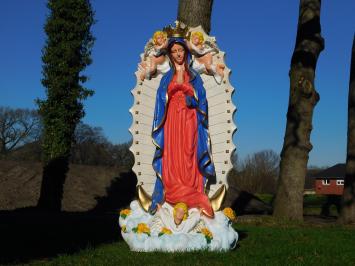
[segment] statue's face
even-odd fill
[[[184,217],[185,213],[185,211],[181,208],[177,208],[175,211],[175,218],[177,222],[178,220],[180,224],[181,223]]]
[[[159,34],[156,38],[156,44],[160,46],[161,45],[164,43],[165,39],[163,35],[161,34]]]
[[[199,45],[200,44],[200,40],[198,36],[197,35],[193,35],[192,38],[192,43],[195,45]]]
[[[184,61],[185,50],[183,46],[179,44],[175,43],[171,48],[171,54],[173,59],[175,63],[182,65]]]

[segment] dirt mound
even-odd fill
[[[104,210],[109,211],[129,203],[134,196],[135,187],[137,179],[133,173],[127,169],[119,168],[97,166],[77,165],[70,165],[70,169],[64,187],[64,193],[62,203],[62,210],[74,212],[78,211],[99,210]],[[36,206],[39,197],[42,177],[42,164],[37,162],[0,160],[0,210],[13,210],[15,209]]]

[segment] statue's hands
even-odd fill
[[[182,84],[184,82],[184,78],[185,66],[184,64],[178,65],[177,63],[176,68],[177,76],[176,81],[178,84]]]

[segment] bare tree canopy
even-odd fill
[[[89,142],[94,143],[104,143],[108,142],[108,141],[104,135],[101,127],[94,127],[89,125],[82,122],[80,122],[77,126],[75,130],[74,136],[76,145]]]
[[[347,146],[347,150],[346,169],[344,189],[343,197],[342,202],[341,221],[346,224],[355,222],[355,35],[353,41],[351,60],[350,75],[349,87],[348,104],[348,125]]]
[[[4,155],[13,150],[24,144],[28,143],[33,142],[39,139],[41,132],[41,127],[40,118],[37,112],[33,110],[25,109],[15,109],[8,107],[0,107],[0,154]]]
[[[239,189],[244,190],[250,193],[270,193],[274,194],[276,190],[276,183],[278,178],[279,168],[279,155],[275,152],[271,150],[264,150],[248,156],[242,161],[237,164],[235,180],[234,182]]]
[[[179,0],[178,11],[177,19],[191,27],[195,27],[201,25],[207,34],[209,34],[211,27],[211,16],[212,10],[213,0]]]
[[[310,137],[312,126],[313,109],[319,100],[319,96],[314,86],[315,71],[318,58],[320,53],[324,48],[324,41],[321,35],[320,14],[321,0],[300,0],[300,4],[296,44],[291,61],[290,78],[290,93],[286,129],[283,147],[281,154],[280,170],[280,174],[274,207],[274,213],[275,217],[286,218],[297,220],[303,220],[303,193],[309,153],[312,148],[310,141]]]
[[[2,155],[6,155],[6,158],[12,160],[41,161],[43,157],[43,150],[41,145],[42,133],[42,122],[39,115],[35,110],[19,109],[0,107],[0,142],[7,144],[2,151]],[[75,130],[74,137],[74,142],[71,150],[70,163],[75,164],[109,166],[131,168],[133,164],[134,160],[133,156],[129,149],[131,141],[118,144],[111,143],[105,136],[102,128],[93,126],[80,122]]]
[[[75,164],[98,165],[114,166],[119,167],[131,168],[133,164],[133,156],[129,149],[131,142],[128,142],[120,144],[112,144],[104,135],[102,128],[98,127],[93,127],[84,123],[79,123],[75,131],[75,143],[72,148],[70,162]]]

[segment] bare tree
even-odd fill
[[[320,14],[321,0],[300,0],[300,6],[296,42],[294,52],[291,60],[290,79],[290,93],[286,129],[283,147],[281,154],[280,171],[280,175],[276,197],[274,203],[274,216],[296,220],[303,220],[303,192],[309,154],[312,148],[310,141],[310,136],[312,128],[312,122],[313,110],[319,99],[319,95],[315,89],[314,85],[315,71],[318,58],[320,53],[324,48],[324,40],[321,35]]]
[[[348,125],[347,146],[347,150],[346,169],[344,189],[342,200],[342,207],[341,214],[340,218],[343,223],[347,224],[355,222],[355,35],[353,41],[351,60],[350,75],[349,87],[348,106]]]
[[[271,150],[265,150],[255,153],[251,156],[247,156],[245,160],[239,163],[236,174],[235,181],[239,188],[243,190],[247,191],[251,193],[275,193],[276,187],[276,183],[278,178],[279,162],[279,155],[275,152]]]
[[[98,165],[112,165],[112,157],[110,153],[109,147],[112,145],[107,139],[104,135],[101,127],[93,127],[82,122],[78,124],[75,130],[74,136],[75,134],[74,144],[71,150],[70,162],[75,164]]]
[[[33,110],[25,109],[13,109],[9,107],[0,107],[0,154],[4,155],[24,144],[38,140],[40,136],[41,131],[41,127],[40,118],[37,112]]]
[[[97,143],[103,143],[108,142],[108,141],[104,135],[103,130],[101,127],[94,127],[89,125],[82,122],[80,122],[77,126],[75,130],[74,136],[75,140],[75,144],[80,144],[88,142]]]
[[[118,144],[112,144],[104,135],[103,131],[101,127],[93,127],[84,123],[79,123],[75,131],[75,142],[72,148],[70,162],[75,164],[98,165],[112,166],[130,168],[133,166],[133,156],[129,149],[131,142],[129,142]]]
[[[132,168],[132,167],[134,163],[134,157],[129,148],[131,145],[131,141],[130,141],[123,143],[114,145],[111,150],[113,157],[116,166],[123,167]]]
[[[191,27],[195,27],[201,25],[207,34],[209,34],[211,27],[211,16],[212,10],[213,0],[179,0],[178,11],[177,19],[182,22]]]

